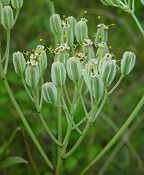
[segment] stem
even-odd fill
[[[10,30],[7,30],[7,44],[5,56],[5,60],[4,73],[6,76],[7,72],[7,71],[9,59],[10,45]]]
[[[64,91],[66,96],[67,102],[68,100],[69,105],[71,105],[71,103],[70,99],[68,95],[67,89],[65,83],[64,85]]]
[[[91,163],[84,169],[80,175],[83,175],[88,172],[91,168],[91,167],[95,165],[95,162],[96,164],[98,160],[102,158],[105,154],[115,143],[123,133],[124,132],[127,127],[128,129],[128,127],[133,120],[144,104],[144,94],[141,99],[137,105],[132,113],[123,125],[116,134],[104,148]]]
[[[135,12],[132,12],[130,13],[132,17],[136,23],[138,27],[141,32],[143,37],[144,37],[144,30],[141,25],[134,13]]]
[[[38,102],[36,98],[36,94],[37,93],[33,92],[34,102],[36,108],[39,115],[41,121],[46,131],[52,140],[60,147],[62,147],[62,145],[54,136],[51,132],[45,121],[39,106]]]
[[[109,96],[118,86],[121,82],[124,77],[122,74],[118,81],[115,85],[108,93]]]
[[[35,145],[39,151],[41,155],[47,164],[54,173],[54,168],[52,164],[49,159],[45,153],[43,149],[39,143],[32,130],[30,126],[24,116],[18,104],[15,99],[8,83],[6,77],[2,77],[4,78],[3,81],[4,84],[7,91],[14,106],[22,121],[26,129],[29,134]],[[3,73],[2,75],[4,75]]]

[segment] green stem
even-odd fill
[[[9,59],[10,45],[10,30],[7,30],[7,45],[5,57],[5,61],[4,72],[5,76],[7,73],[7,71]]]
[[[43,125],[46,131],[52,140],[60,147],[62,147],[62,145],[54,136],[51,132],[45,121],[39,106],[38,102],[36,98],[36,92],[33,92],[34,103],[40,118],[41,122]]]
[[[7,81],[6,77],[4,77],[3,78],[4,74],[2,74],[3,82],[7,91],[14,106],[22,121],[25,127],[29,134],[35,145],[39,151],[41,155],[47,164],[54,173],[54,168],[52,164],[49,159],[45,153],[43,149],[39,143],[32,130],[30,126],[24,116],[17,102],[14,97],[9,85]],[[2,68],[1,66],[1,70],[2,72]]]
[[[116,134],[104,148],[91,163],[84,169],[80,175],[83,175],[87,173],[91,168],[92,167],[96,164],[98,160],[102,158],[105,154],[115,143],[123,133],[124,132],[127,127],[128,129],[128,127],[133,120],[144,104],[144,94],[141,99],[137,105],[132,113],[123,125]]]
[[[71,103],[67,90],[65,83],[64,86],[64,90],[66,98],[69,104],[70,106],[71,104]]]
[[[122,74],[118,81],[115,85],[108,93],[109,96],[118,86],[121,82],[124,77]]]
[[[144,30],[141,25],[137,18],[133,12],[130,13],[132,17],[136,23],[138,27],[141,32],[141,33],[144,38]]]

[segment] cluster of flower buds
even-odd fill
[[[23,0],[1,0],[0,3],[0,22],[5,29],[7,30],[11,30],[15,22],[15,18],[17,17],[14,17],[13,9],[11,8],[13,7],[15,9],[19,11],[20,9],[23,5]],[[12,7],[10,6],[9,3],[10,5],[10,1],[12,5]]]
[[[112,83],[115,77],[116,77],[117,69],[120,65],[122,77],[130,73],[134,67],[136,61],[136,57],[134,53],[130,52],[125,52],[121,60],[121,64],[117,66],[117,62],[114,58],[114,56],[111,52],[110,48],[107,43],[108,39],[108,26],[101,24],[97,25],[97,30],[95,34],[95,38],[91,39],[89,38],[87,22],[88,24],[87,18],[83,18],[77,22],[75,18],[71,16],[66,18],[62,21],[58,14],[53,14],[50,18],[50,27],[52,32],[58,40],[58,46],[57,46],[51,50],[54,55],[54,61],[51,67],[51,78],[52,82],[47,83],[43,84],[42,88],[42,92],[44,100],[49,103],[57,103],[58,88],[64,86],[67,76],[77,86],[81,94],[86,95],[88,91],[92,97],[98,102],[102,99],[105,91]],[[40,76],[47,66],[47,59],[44,47],[40,45],[36,49],[30,56],[30,60],[28,61],[26,66],[25,60],[22,54],[18,52],[13,54],[14,60],[14,65],[16,73],[21,74],[25,71],[26,81],[27,85],[33,88],[38,85]]]
[[[13,61],[15,72],[21,76],[23,76],[23,75],[25,71],[25,80],[28,86],[32,88],[34,88],[38,85],[40,77],[42,76],[42,74],[47,67],[47,58],[45,50],[43,45],[38,45],[36,49],[32,52],[34,53],[28,53],[30,52],[25,53],[26,59],[29,57],[29,60],[27,61],[25,60],[24,55],[23,53],[17,52],[13,54]]]

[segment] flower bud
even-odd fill
[[[52,65],[51,70],[51,75],[52,81],[55,85],[59,87],[63,85],[65,83],[66,79],[66,71],[63,63],[62,63],[58,61],[56,63],[55,61]]]
[[[23,5],[23,0],[11,0],[11,1],[13,8],[17,9],[18,11]]]
[[[72,16],[71,16],[67,18],[67,20],[71,27],[74,35],[75,35],[76,29],[76,19]]]
[[[13,12],[12,8],[8,5],[6,6],[2,9],[2,11],[1,22],[3,26],[6,30],[9,30],[13,27],[14,23],[14,19]]]
[[[74,36],[73,31],[69,24],[65,24],[62,30],[61,41],[63,43],[65,43],[69,46],[73,44],[74,40]]]
[[[54,104],[57,103],[57,89],[55,85],[51,82],[48,82],[42,85],[42,95],[45,101],[48,103]]]
[[[88,28],[86,22],[88,21],[86,19],[82,18],[78,23],[77,21],[76,28],[76,38],[77,42],[81,43],[82,41],[83,43],[84,39],[88,39]]]
[[[95,47],[98,47],[98,44],[102,42],[108,43],[107,42],[108,38],[108,34],[107,29],[108,31],[108,26],[107,26],[103,24],[100,24],[96,27],[98,27],[96,34],[95,41],[94,40]]]
[[[103,59],[100,60],[101,63],[99,65],[99,69],[100,67],[99,72],[101,77],[106,87],[107,87],[111,84],[115,77],[116,73],[116,60],[110,60],[110,61]]]
[[[26,66],[25,75],[25,79],[26,83],[29,87],[34,88],[38,85],[40,76],[38,65],[34,65],[28,64],[27,68]]]
[[[96,57],[98,58],[101,57],[99,56],[104,57],[105,54],[108,53],[108,47],[106,43],[104,42],[102,42],[98,44],[98,48],[96,53]]]
[[[56,60],[54,61],[59,61],[64,64],[65,64],[69,57],[69,52],[67,51],[63,51],[59,52],[58,54],[56,54],[54,59]]]
[[[10,0],[0,0],[0,3],[3,7],[9,4],[10,2]]]
[[[130,73],[133,69],[135,65],[136,61],[136,55],[132,52],[130,51],[126,51],[123,55],[123,57],[121,61],[121,72],[124,76]]]
[[[43,50],[37,60],[40,74],[47,68],[47,58],[45,50],[44,52]]]
[[[88,89],[84,81],[83,81],[81,89],[81,93],[82,95],[86,95],[88,93]]]
[[[17,52],[13,53],[13,61],[15,72],[20,75],[24,72],[26,66],[26,62],[24,56],[21,52]]]
[[[101,78],[98,74],[94,74],[92,75],[91,75],[89,79],[89,83],[87,85],[88,89],[90,93],[95,99],[97,101],[98,101],[102,98],[104,91],[104,84]]]
[[[60,35],[62,31],[62,23],[59,15],[57,14],[53,14],[50,18],[50,26],[51,30],[54,35]]]
[[[68,75],[71,80],[76,83],[81,77],[82,75],[82,67],[81,63],[78,58],[74,57],[72,57],[67,60],[67,65],[66,66]]]

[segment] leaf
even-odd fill
[[[144,0],[140,0],[143,5],[144,5]]]
[[[0,169],[5,168],[12,165],[16,164],[23,163],[27,164],[29,162],[24,159],[20,157],[16,156],[11,156],[13,157],[10,157],[6,159],[1,162],[0,163]]]

